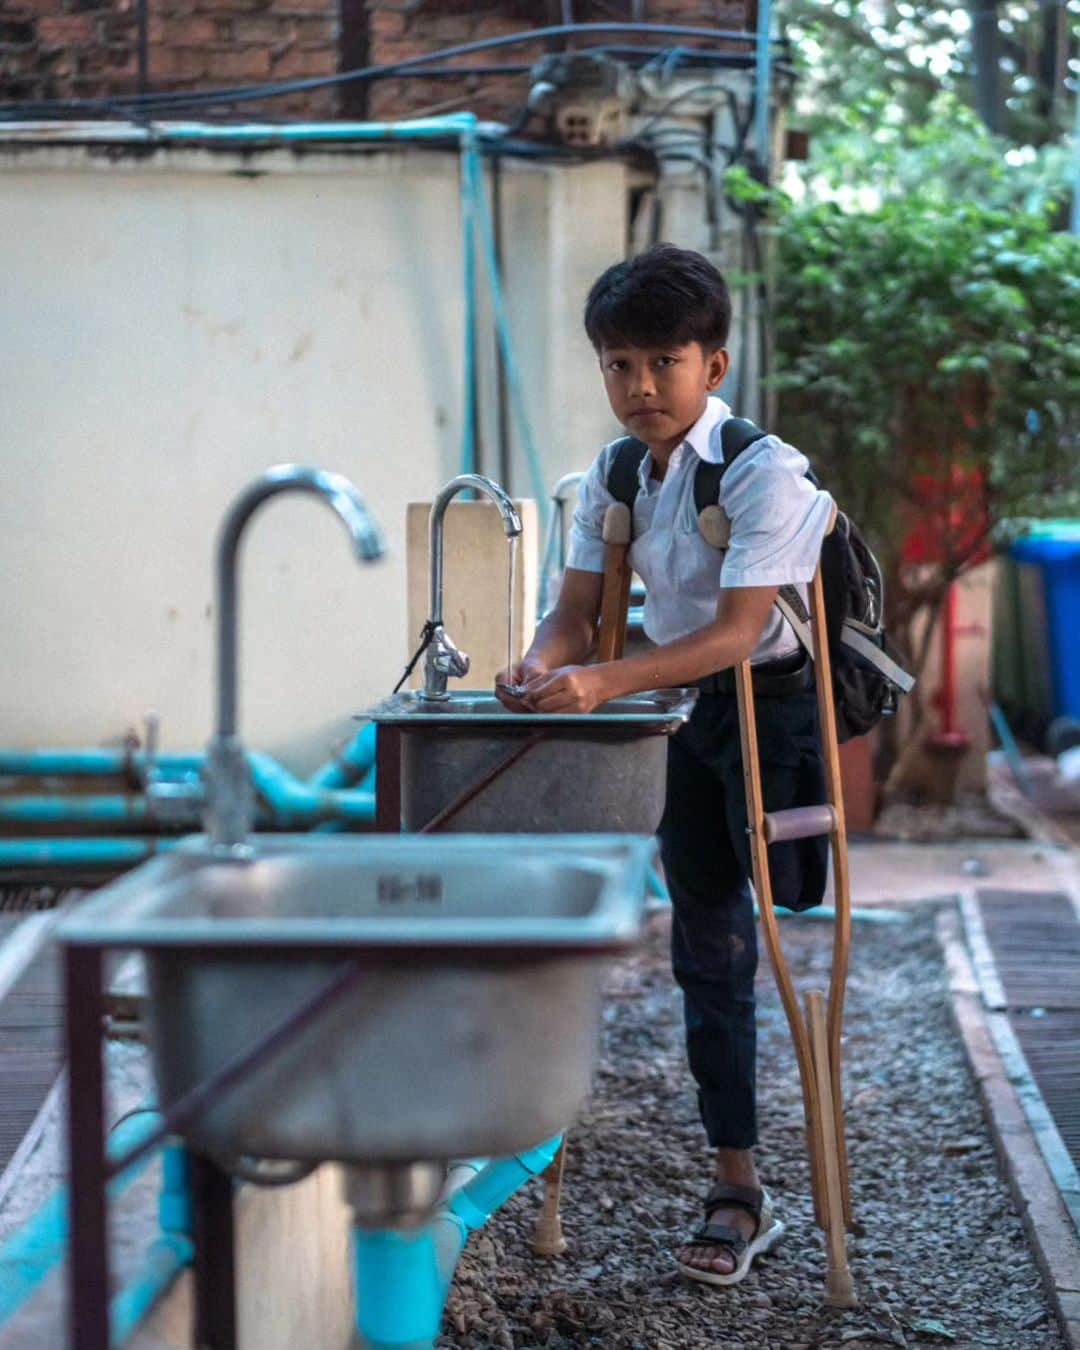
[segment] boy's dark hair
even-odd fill
[[[731,322],[731,298],[722,274],[701,254],[662,242],[636,257],[611,265],[592,286],[586,302],[584,318],[586,332],[595,349],[625,345],[641,347],[680,346],[696,340],[708,353],[726,344]]]

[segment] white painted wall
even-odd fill
[[[0,746],[61,746],[114,742],[152,707],[162,713],[164,746],[199,746],[210,731],[212,676],[212,543],[221,515],[236,492],[267,465],[292,459],[335,469],[352,477],[386,529],[393,557],[360,570],[330,512],[310,499],[271,501],[249,534],[240,589],[243,619],[241,729],[246,740],[309,764],[348,724],[348,715],[389,691],[413,642],[405,621],[404,527],[406,502],[427,499],[459,467],[462,312],[457,158],[427,150],[237,153],[172,148],[108,158],[99,147],[0,144],[0,447],[4,486],[0,501]],[[588,283],[626,248],[624,169],[620,163],[551,167],[505,162],[503,185],[507,287],[526,393],[548,484],[568,468],[583,467],[613,427],[579,317]],[[511,485],[523,496],[531,490],[517,451]]]

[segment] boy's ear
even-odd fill
[[[717,389],[724,379],[730,364],[730,357],[726,348],[718,348],[707,355],[707,386],[710,391]]]

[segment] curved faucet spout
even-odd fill
[[[427,644],[424,672],[423,697],[430,700],[446,700],[447,676],[461,677],[469,672],[469,657],[463,652],[459,651],[443,627],[443,571],[444,517],[450,501],[461,491],[475,489],[487,496],[500,511],[505,534],[511,541],[522,533],[521,519],[511,499],[502,487],[488,478],[474,474],[462,474],[450,480],[434,499],[429,518],[429,559],[430,565],[429,616],[425,631]]]
[[[217,617],[217,726],[207,759],[212,778],[207,805],[207,831],[215,844],[242,844],[250,823],[250,789],[246,782],[246,763],[237,735],[237,686],[238,614],[237,579],[239,547],[244,529],[257,509],[270,497],[289,491],[311,493],[324,499],[348,528],[359,561],[376,561],[385,551],[384,537],[353,484],[342,475],[313,468],[288,464],[272,467],[239,494],[225,516],[218,539],[216,561]]]
[[[430,571],[429,600],[429,622],[433,625],[442,625],[443,559],[443,537],[445,512],[451,500],[461,492],[470,489],[480,491],[490,499],[500,511],[506,536],[511,539],[521,534],[522,528],[520,517],[510,497],[502,487],[491,479],[475,474],[461,474],[450,480],[434,499],[429,519],[429,549]]]

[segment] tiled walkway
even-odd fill
[[[63,1003],[59,966],[54,945],[47,942],[0,1000],[0,1177],[7,1167],[55,1082],[62,1065]],[[0,942],[8,938],[25,915],[0,915]]]

